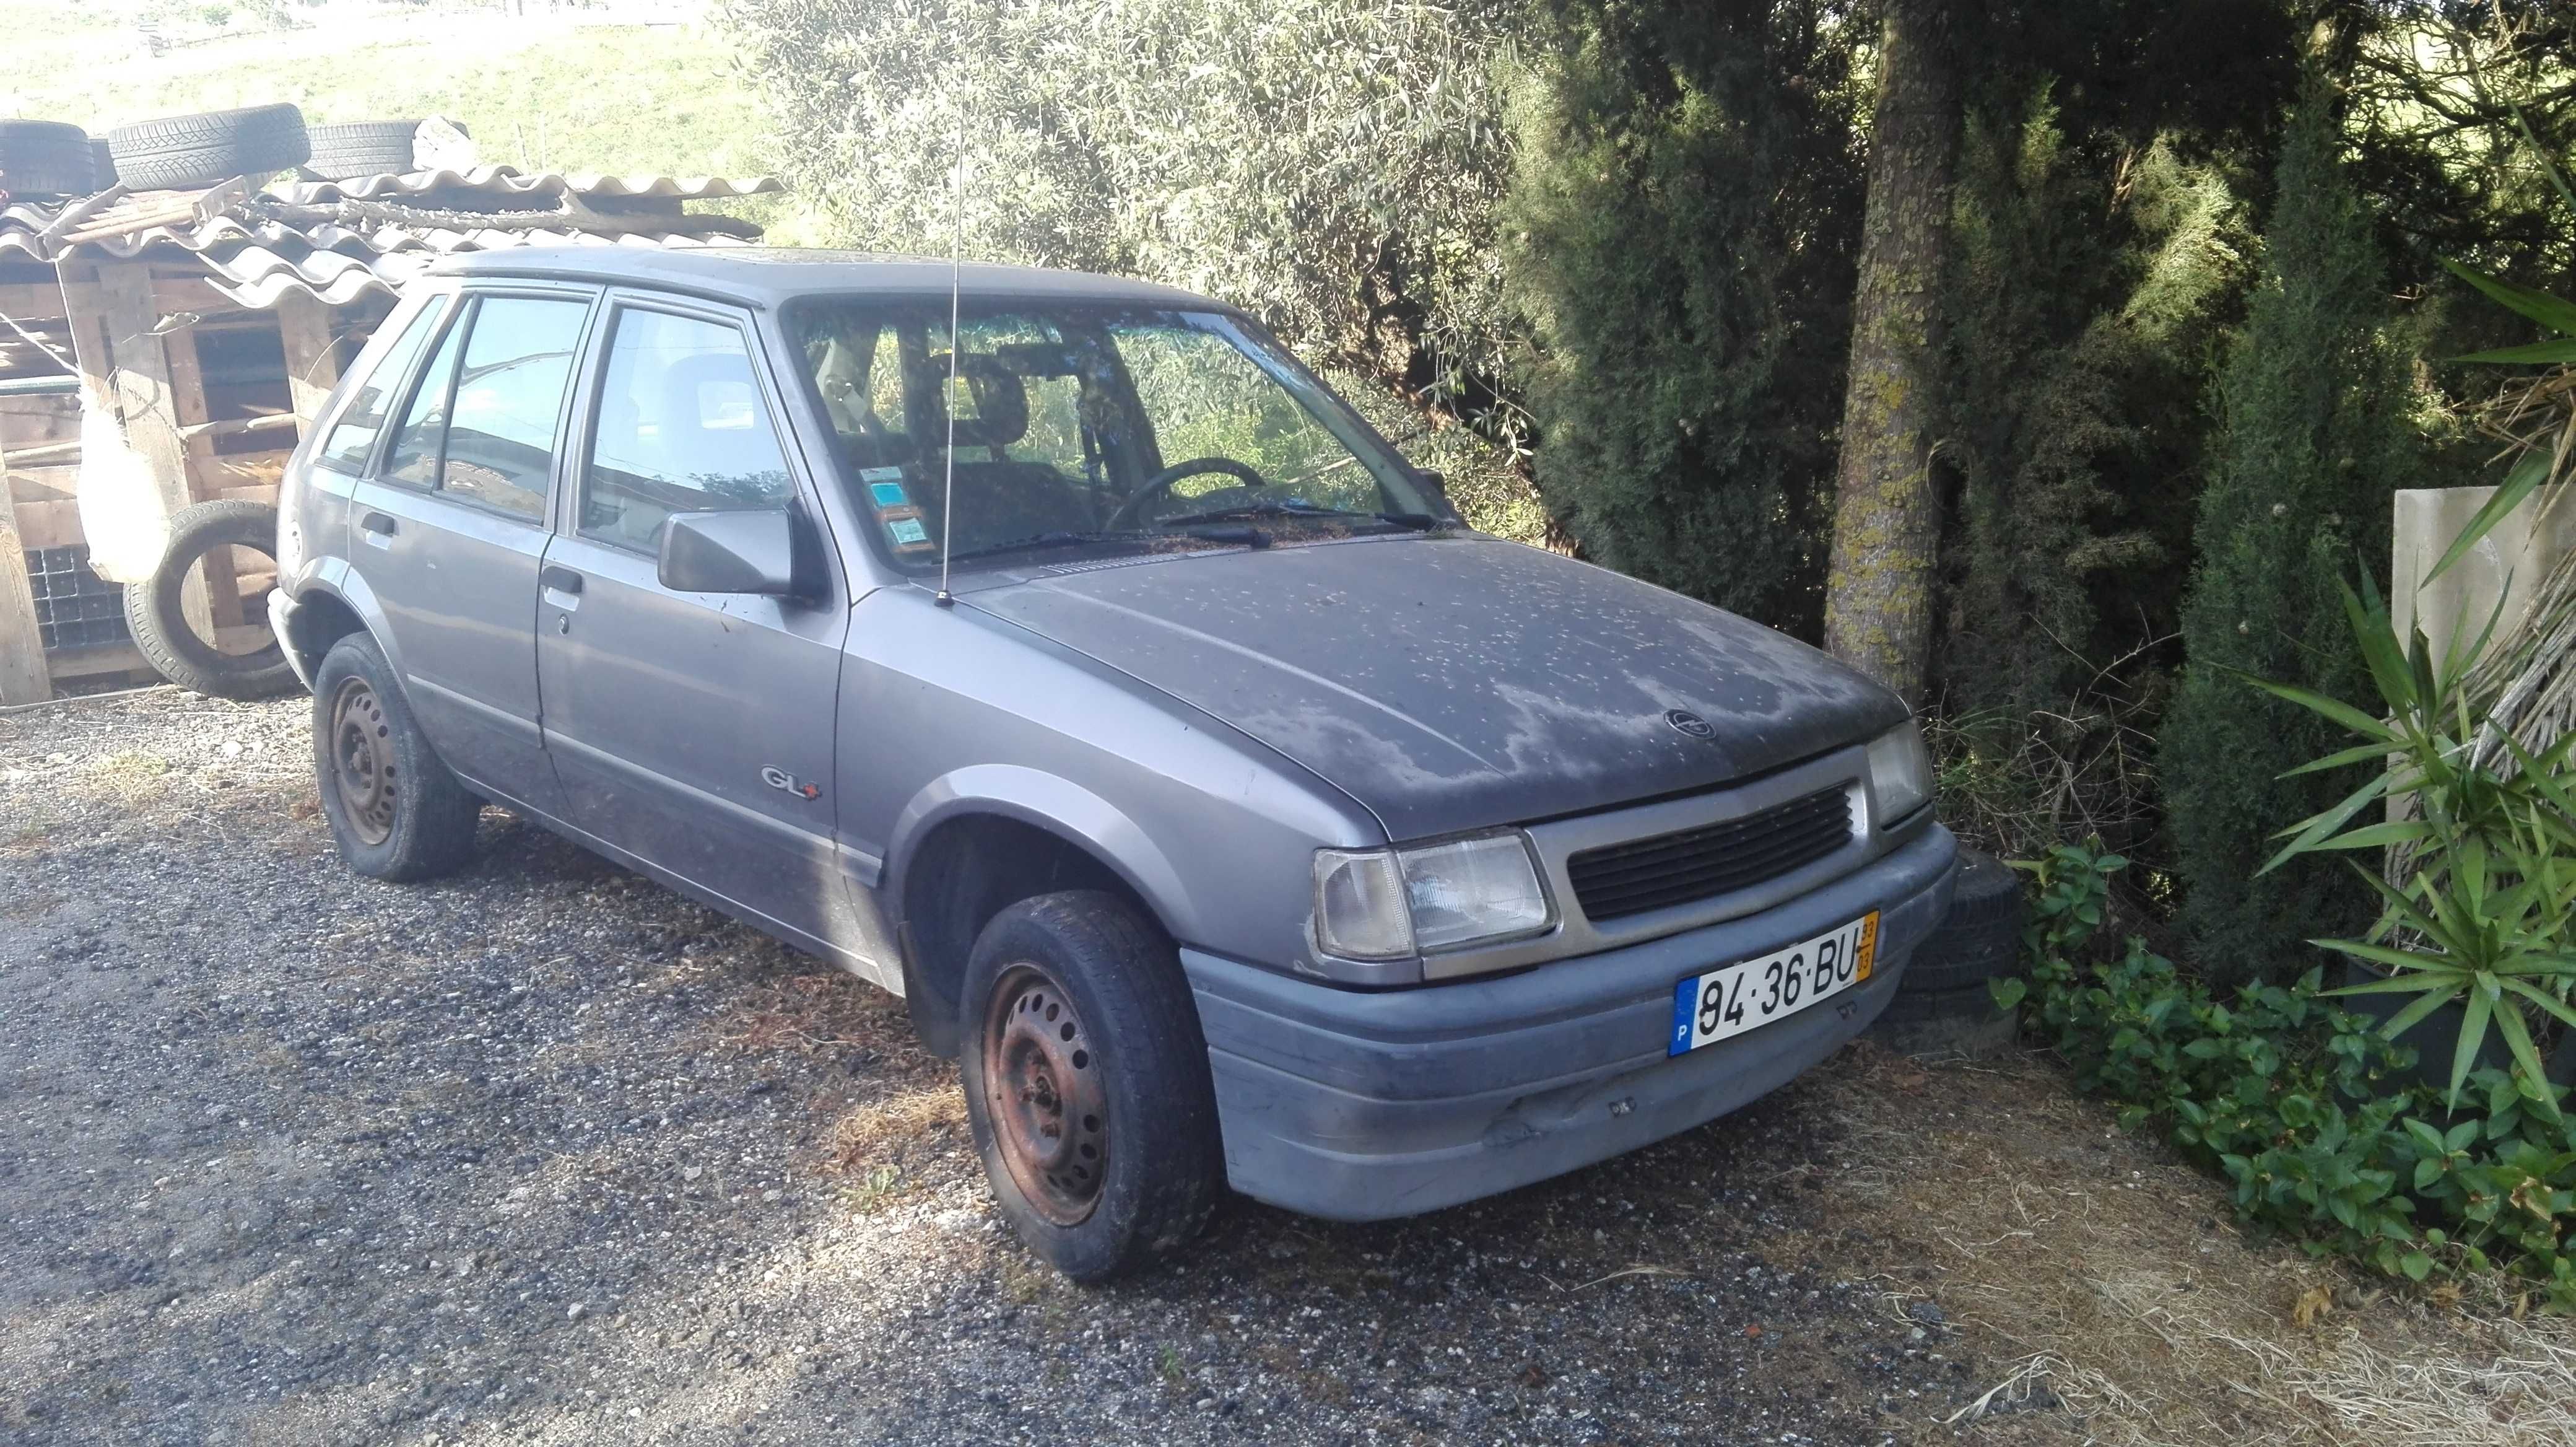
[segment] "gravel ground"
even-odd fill
[[[1803,1083],[1709,1128],[1557,1182],[1401,1224],[1335,1226],[1232,1200],[1185,1262],[1133,1283],[1078,1290],[1033,1264],[998,1221],[965,1141],[952,1068],[916,1050],[896,1002],[501,813],[487,813],[479,863],[434,886],[382,886],[341,867],[314,808],[303,700],[234,706],[162,690],[0,716],[0,1440],[15,1442],[1489,1442],[1879,1443],[1923,1440],[2000,1376],[1843,1188],[1866,1175],[1851,1100],[1879,1101],[1881,1132],[1942,1108],[1951,1077],[1907,1072],[1904,1091],[1855,1092],[1867,1050],[1841,1058],[1842,1083]],[[2042,1392],[2014,1440],[2078,1442],[2082,1431]]]

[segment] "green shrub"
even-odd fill
[[[1821,628],[1821,540],[1834,463],[1862,192],[1849,26],[1819,22],[1833,7],[1804,0],[1775,5],[1697,0],[1664,8],[1605,3],[1566,4],[1558,53],[1532,59],[1541,83],[1519,95],[1512,124],[1519,151],[1502,224],[1507,294],[1535,333],[1526,379],[1538,435],[1537,480],[1549,507],[1592,560],[1812,637]]]
[[[2332,92],[2316,81],[2304,96],[2284,143],[2262,279],[2220,385],[2222,431],[2195,528],[2197,560],[2182,618],[2187,665],[2159,742],[2159,766],[2184,894],[2182,920],[2201,968],[2223,982],[2294,979],[2312,958],[2306,939],[2348,932],[2376,915],[2377,903],[2350,873],[2310,858],[2261,874],[2272,829],[2327,807],[2353,787],[2351,770],[2289,773],[2334,749],[2336,726],[2286,701],[2244,688],[2242,676],[2281,680],[2343,702],[2366,696],[2368,681],[2354,651],[2340,645],[2341,586],[2355,560],[2384,577],[2393,490],[2417,481],[2423,469],[2408,352],[2391,328],[2385,278],[2366,215],[2342,166]]]
[[[2017,725],[2042,713],[2077,714],[2073,701],[2131,692],[2132,680],[2170,662],[2142,645],[2176,627],[2195,496],[2210,429],[2201,398],[2220,328],[2238,315],[2251,280],[2249,223],[2237,176],[2162,137],[2139,151],[2122,137],[2070,131],[2050,94],[2006,120],[1971,113],[1953,207],[1944,442],[1938,460],[1958,476],[1938,681],[1945,712]]]
[[[2125,1128],[2154,1131],[2227,1180],[2239,1219],[2295,1238],[2313,1255],[2346,1257],[2389,1275],[2420,1281],[2440,1271],[2505,1269],[2557,1311],[2576,1311],[2576,1246],[2561,1239],[2576,1219],[2576,1121],[2558,1105],[2565,1090],[2502,1071],[2474,1071],[2464,1109],[2445,1113],[2432,1091],[2405,1082],[2412,1054],[2321,996],[2319,969],[2288,984],[2246,984],[2227,1000],[2132,937],[2118,956],[2098,961],[2089,954],[2104,920],[2109,881],[2127,861],[2092,849],[2061,844],[2030,865],[2037,886],[2027,938],[2030,978],[1996,982],[1998,1003],[2027,1006],[2025,1021],[2073,1067],[2078,1088],[2116,1102]]]

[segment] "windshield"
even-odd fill
[[[1404,464],[1313,377],[1233,319],[1216,313],[1033,304],[965,313],[952,393],[948,299],[807,299],[788,314],[816,396],[833,429],[842,477],[888,553],[906,567],[936,568],[945,525],[946,450],[954,412],[954,559],[1059,551],[1163,549],[1295,541],[1430,526],[1433,507]]]

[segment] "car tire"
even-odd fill
[[[414,148],[419,119],[311,125],[306,128],[311,151],[302,168],[328,181],[409,172],[414,169]]]
[[[239,546],[275,558],[279,517],[273,505],[235,498],[193,505],[172,515],[169,542],[149,579],[124,589],[124,613],[134,643],[151,667],[169,682],[207,696],[246,700],[282,694],[298,685],[294,672],[279,642],[272,636],[264,648],[245,654],[227,654],[197,635],[183,615],[182,597],[184,582],[199,560],[220,547]]]
[[[1900,987],[1901,993],[1936,994],[1983,988],[1989,979],[2018,973],[2024,908],[2022,888],[2017,872],[1988,854],[1962,849],[1949,912],[1916,949]]]
[[[208,185],[238,177],[259,178],[300,165],[309,158],[310,144],[301,114],[295,106],[283,103],[154,119],[116,128],[107,134],[119,181],[136,191]]]
[[[77,125],[36,120],[0,119],[0,190],[18,198],[89,196],[108,184],[98,178],[92,161],[90,136]]]
[[[440,760],[416,722],[377,641],[361,630],[333,643],[316,672],[313,717],[315,765],[323,812],[340,853],[353,870],[373,878],[399,882],[419,881],[452,872],[471,858],[481,803]]]
[[[981,932],[972,950],[964,984],[960,1061],[973,1140],[1000,1205],[1027,1247],[1078,1283],[1099,1282],[1140,1269],[1189,1241],[1204,1226],[1223,1183],[1223,1165],[1208,1058],[1192,997],[1171,941],[1123,900],[1103,891],[1068,891],[1025,900],[1004,908]]]

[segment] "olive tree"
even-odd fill
[[[724,0],[722,19],[774,118],[785,169],[821,214],[824,239],[860,247],[945,255],[951,242],[953,168],[962,161],[964,255],[1132,274],[1215,295],[1252,311],[1312,361],[1368,378],[1444,424],[1466,413],[1493,422],[1506,336],[1491,217],[1509,165],[1502,111],[1515,6],[1507,0],[1459,0],[1447,5],[1356,0],[1280,0],[1256,6],[1207,5],[1196,0]]]

